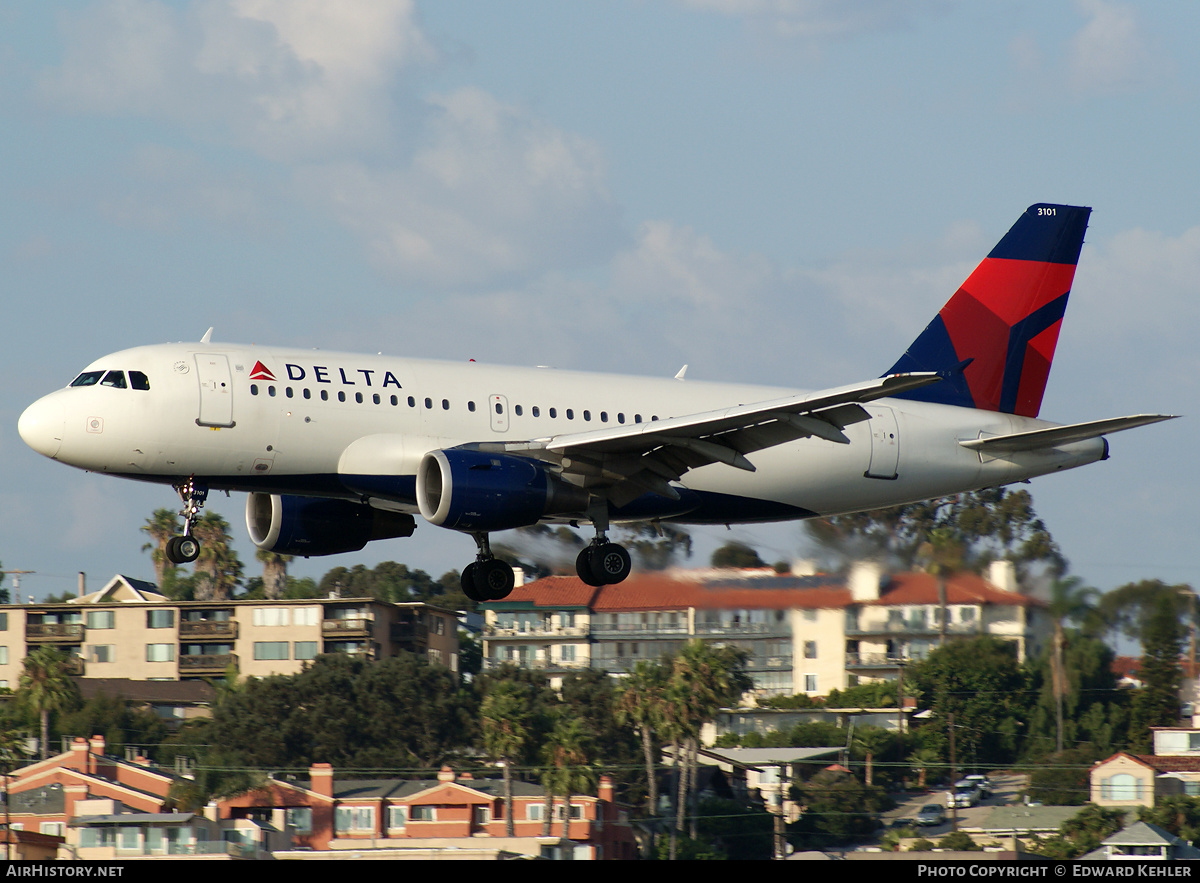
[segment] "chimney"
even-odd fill
[[[1016,570],[1013,562],[1005,559],[999,559],[991,562],[989,569],[989,581],[996,587],[1005,591],[1012,592],[1020,591],[1016,576]]]
[[[333,769],[330,763],[314,763],[310,767],[311,791],[328,798],[333,798]]]
[[[96,774],[98,767],[98,760],[105,756],[105,739],[103,735],[93,735],[89,741],[88,770],[89,774]]]
[[[523,586],[525,583],[525,573],[522,567],[513,567],[514,577],[514,588]]]
[[[607,775],[602,775],[599,780],[599,785],[598,796],[601,801],[605,801],[611,804],[614,802],[614,792],[613,781],[611,777]]]
[[[456,777],[455,773],[451,767],[447,765],[445,765],[440,769],[437,777],[439,782],[447,783],[451,783],[455,781]]]
[[[817,569],[815,560],[811,559],[797,559],[792,562],[790,569],[791,576],[799,577],[812,576],[817,574]]]
[[[860,561],[853,564],[849,575],[848,584],[853,602],[867,602],[879,600],[881,587],[884,575],[884,566],[878,561]]]
[[[76,737],[72,742],[70,749],[70,759],[67,765],[71,768],[83,772],[87,772],[87,764],[88,744],[86,740],[81,737]]]
[[[81,571],[78,574],[78,596],[82,599],[86,593],[86,573]]]

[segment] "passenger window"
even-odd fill
[[[356,392],[355,397],[356,403],[362,404],[364,400],[362,392]]]
[[[531,413],[533,417],[540,417],[540,408],[537,406],[533,406],[531,409]]]
[[[303,396],[306,400],[311,398],[311,392],[309,388],[303,388]]]
[[[574,419],[574,414],[573,409],[566,409],[566,417],[569,421]]]
[[[476,409],[475,403],[472,401],[468,401],[468,412],[474,412]]]
[[[549,408],[549,415],[552,419],[557,417],[557,412],[556,408]]]
[[[125,374],[121,371],[109,371],[100,382],[101,385],[116,388],[125,389],[126,385]]]
[[[514,411],[516,416],[521,416],[523,412],[522,406],[518,404],[514,406]]]
[[[342,403],[346,402],[346,395],[344,391],[338,391],[338,401]]]
[[[139,371],[129,371],[129,379],[131,387],[136,390],[150,390],[150,384],[147,375]]]
[[[70,387],[81,387],[92,386],[98,383],[104,375],[104,371],[95,371],[91,372],[85,372],[81,374],[71,382]]]
[[[583,419],[590,422],[591,417],[590,410],[583,410]]]
[[[328,390],[322,389],[320,392],[322,401],[328,401],[329,395]]]
[[[443,410],[450,410],[450,404],[447,399],[442,399],[442,406]]]
[[[373,403],[377,405],[381,403],[381,396],[377,393],[373,395]]]
[[[601,411],[600,418],[601,422],[608,423],[608,415],[606,411]]]

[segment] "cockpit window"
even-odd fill
[[[127,386],[124,372],[115,370],[107,372],[101,382],[101,386],[106,386],[123,389]]]
[[[150,390],[150,385],[148,378],[143,372],[137,371],[129,371],[129,379],[131,387],[136,390]]]
[[[104,371],[91,371],[80,374],[76,379],[71,382],[70,387],[81,387],[92,386],[98,383],[105,373]]]

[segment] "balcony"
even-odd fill
[[[924,637],[935,637],[941,635],[941,627],[936,623],[925,621],[895,621],[862,624],[847,625],[845,632],[847,637],[864,637],[902,635]],[[949,636],[966,636],[982,634],[982,626],[980,621],[968,623],[955,623],[947,626],[945,632]]]
[[[911,660],[895,654],[883,653],[847,653],[845,664],[846,669],[869,669],[886,668],[893,669],[905,664]]]
[[[187,638],[195,640],[235,640],[238,635],[238,624],[234,621],[181,621],[179,625],[179,634],[181,638]]]
[[[538,659],[497,659],[488,657],[483,660],[483,666],[485,670],[495,670],[507,665],[511,665],[524,669],[554,672],[566,672],[587,670],[590,666],[587,659],[569,661]]]
[[[369,618],[355,618],[351,619],[331,619],[322,621],[322,634],[324,638],[331,640],[339,640],[349,638],[368,638],[372,636],[374,621]]]
[[[523,639],[586,638],[589,633],[587,628],[578,626],[563,628],[551,626],[528,628],[520,628],[516,627],[504,628],[489,625],[484,628],[483,632],[484,638],[495,639],[502,639],[506,638]]]
[[[183,655],[179,657],[179,668],[181,674],[223,674],[231,665],[235,667],[239,664],[237,654],[203,654],[201,655]]]
[[[77,644],[83,641],[85,632],[84,625],[80,623],[27,623],[25,631],[26,640],[31,643],[52,644]]]
[[[663,623],[643,623],[593,624],[591,631],[592,635],[598,637],[620,637],[624,638],[639,637],[670,636],[685,636],[689,634],[686,622],[669,624]]]

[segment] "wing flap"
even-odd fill
[[[988,453],[1029,451],[1050,448],[1103,436],[1112,433],[1172,419],[1179,415],[1134,415],[1117,418],[1112,418],[1063,426],[1059,426],[1000,436],[969,440],[959,442],[962,447]]]

